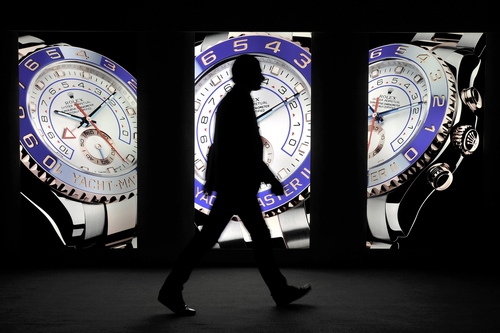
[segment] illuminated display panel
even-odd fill
[[[137,163],[138,159],[137,130],[137,81],[135,77],[135,67],[130,33],[107,32],[87,33],[32,32],[19,34],[19,129],[21,176],[22,212],[27,242],[38,244],[42,247],[83,248],[96,247],[123,248],[136,247],[137,201]],[[109,40],[119,43],[122,39],[126,40],[126,48],[113,50]]]
[[[290,248],[309,248],[309,222],[308,201],[310,188],[311,114],[311,74],[312,60],[310,46],[310,33],[299,34],[300,44],[291,40],[296,35],[291,33],[276,34],[258,33],[235,34],[228,39],[227,33],[217,36],[199,33],[196,38],[201,42],[195,47],[195,107],[194,200],[197,219],[196,224],[201,227],[217,195],[206,196],[203,190],[208,153],[213,141],[213,134],[218,105],[233,85],[231,70],[235,58],[243,54],[253,54],[259,61],[264,79],[260,90],[252,91],[257,121],[264,148],[263,159],[284,186],[285,194],[280,197],[271,193],[269,185],[263,184],[258,193],[258,200],[276,246]],[[245,247],[252,239],[236,215],[229,223],[218,242],[221,247]],[[235,182],[244,186],[246,175],[242,174]],[[209,41],[222,37],[211,45]],[[235,168],[239,167],[236,160]]]

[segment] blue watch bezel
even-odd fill
[[[456,90],[452,73],[444,61],[443,61],[430,51],[416,45],[395,43],[381,46],[368,51],[369,66],[385,60],[402,60],[411,63],[415,66],[421,68],[421,72],[425,74],[428,87],[428,113],[419,131],[410,142],[408,142],[402,150],[392,158],[374,168],[368,168],[367,173],[367,196],[370,197],[388,193],[413,178],[417,171],[426,167],[430,161],[430,157],[434,156],[444,144],[453,120],[456,106],[453,102]],[[372,181],[372,173],[388,175],[383,179]],[[435,105],[433,96],[438,96],[443,105]],[[370,84],[371,80],[369,76],[368,81],[368,97],[370,94]],[[397,168],[389,167],[392,163],[397,163]],[[423,129],[433,127],[433,131]],[[412,166],[418,169],[411,172]]]
[[[72,199],[88,202],[108,203],[123,200],[135,195],[137,191],[137,166],[125,174],[117,176],[108,176],[102,175],[96,177],[70,165],[61,157],[51,151],[45,144],[27,114],[29,110],[28,89],[38,74],[49,66],[70,61],[82,62],[95,67],[107,73],[118,81],[124,82],[132,96],[137,100],[137,81],[128,71],[112,60],[100,54],[90,50],[71,46],[55,45],[42,48],[31,53],[20,60],[18,68],[19,76],[19,137],[21,148],[21,161],[37,176],[45,181],[56,191]],[[32,137],[31,142],[38,142],[38,144],[27,144],[27,137]],[[41,175],[46,172],[50,177]],[[113,71],[108,68],[111,64]],[[37,164],[36,170],[32,165]]]

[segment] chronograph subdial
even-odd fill
[[[80,134],[79,143],[81,151],[86,158],[88,160],[95,164],[100,165],[107,165],[111,164],[114,160],[116,156],[116,152],[110,147],[109,143],[113,144],[114,143],[112,139],[109,135],[104,132],[101,132],[102,136],[94,129],[87,129]],[[103,135],[106,139],[104,141]]]
[[[368,124],[368,131],[369,133],[371,129],[372,130],[371,135],[372,135],[370,144],[368,148],[368,159],[370,159],[376,156],[382,149],[384,145],[385,139],[385,131],[381,125],[379,124],[375,124],[372,129],[371,123],[369,126]]]
[[[264,148],[263,159],[264,161],[268,166],[271,165],[274,159],[274,149],[271,142],[264,137],[262,137],[263,147]]]

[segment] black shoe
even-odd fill
[[[180,316],[193,316],[196,314],[196,310],[186,305],[183,299],[181,291],[172,291],[166,292],[161,290],[157,300],[176,314]]]
[[[277,306],[281,307],[286,306],[292,302],[304,296],[311,290],[311,286],[308,284],[301,286],[297,287],[293,286],[287,286],[282,290],[272,294],[272,296]]]

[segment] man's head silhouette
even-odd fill
[[[247,54],[237,57],[232,67],[232,79],[235,84],[242,86],[250,90],[259,90],[261,84],[265,78],[261,73],[260,63],[254,56]]]

